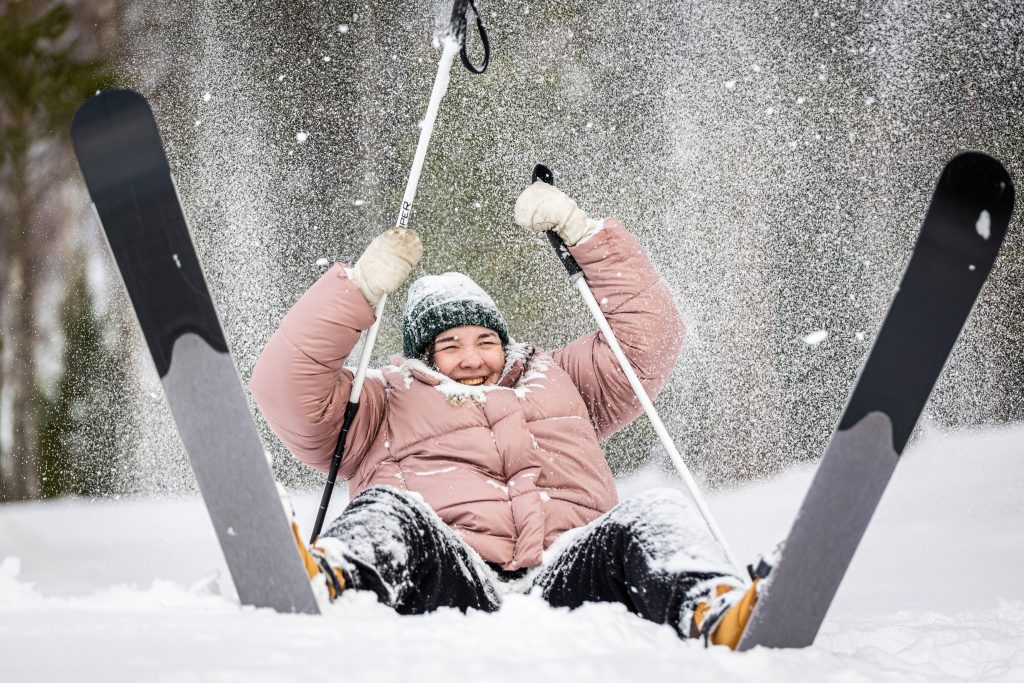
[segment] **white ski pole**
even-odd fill
[[[698,508],[712,534],[721,545],[730,563],[734,566],[741,577],[745,575],[741,565],[737,562],[695,481],[688,469],[632,366],[620,346],[616,337],[585,279],[583,272],[560,237],[553,231],[548,230],[547,235],[560,260],[568,271],[570,279],[578,290],[641,404],[662,444],[676,468],[691,498]],[[541,180],[554,186],[554,174],[545,166],[539,163],[533,170],[533,181]]]
[[[426,114],[421,123],[421,132],[395,227],[406,228],[440,104],[448,88],[451,68],[455,55],[461,51],[462,61],[471,72],[479,74],[486,70],[489,59],[489,43],[482,23],[473,0],[456,0],[446,35]],[[320,534],[336,481],[337,475],[344,452],[345,439],[358,410],[359,400],[387,298],[385,294],[375,306],[375,321],[366,333],[345,412],[341,430],[310,539],[312,544]],[[484,52],[483,64],[478,68],[469,61],[465,47],[466,7],[472,7],[477,16],[477,24]]]

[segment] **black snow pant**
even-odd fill
[[[501,595],[513,581],[522,589],[539,595],[553,606],[577,607],[587,602],[618,602],[645,619],[672,626],[683,637],[689,636],[689,624],[696,602],[707,599],[716,584],[741,582],[730,572],[724,553],[685,494],[671,489],[652,490],[622,503],[587,526],[566,533],[549,551],[555,557],[541,568],[509,573],[486,563],[418,497],[391,487],[373,487],[356,496],[322,536],[337,539],[355,589],[372,590],[381,602],[404,614],[419,614],[443,607],[496,611],[501,605]]]

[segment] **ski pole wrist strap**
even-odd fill
[[[488,36],[480,14],[474,0],[456,0],[453,9],[450,25],[450,29],[460,43],[460,58],[465,67],[474,74],[481,74],[485,72],[489,64],[490,49]],[[467,20],[466,16],[467,8],[472,8],[476,18],[476,23],[483,51],[483,60],[479,67],[473,64],[468,55],[466,46]]]

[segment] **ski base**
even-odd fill
[[[71,126],[74,147],[85,181],[148,345],[242,605],[273,608],[281,612],[319,613],[318,606],[307,578],[204,277],[179,200],[152,111],[143,96],[128,90],[109,90],[95,96],[80,107]]]
[[[756,646],[787,648],[811,645],[933,388],[993,266],[1006,233],[1014,202],[1014,189],[1006,171],[996,160],[977,152],[967,152],[951,160],[942,173],[901,284],[784,545],[779,562],[772,570],[737,649],[746,650]]]

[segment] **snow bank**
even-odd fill
[[[550,608],[534,597],[510,596],[500,612],[462,614],[451,609],[420,617],[399,617],[366,594],[348,593],[323,617],[284,615],[238,606],[199,500],[29,503],[0,507],[0,645],[4,680],[309,680],[313,679],[450,681],[464,679],[562,681],[680,680],[951,681],[1024,681],[1024,588],[1014,576],[1024,557],[1024,508],[1021,504],[1024,462],[1019,456],[1024,427],[925,437],[904,459],[867,534],[815,647],[799,651],[757,650],[742,654],[678,640],[670,629],[642,621],[618,605],[589,605],[573,612]],[[712,496],[709,502],[737,553],[746,558],[771,547],[785,532],[813,471],[802,467],[778,478]],[[650,471],[620,484],[624,494],[653,485],[674,485]],[[299,520],[312,520],[318,497],[309,493],[296,498]]]

